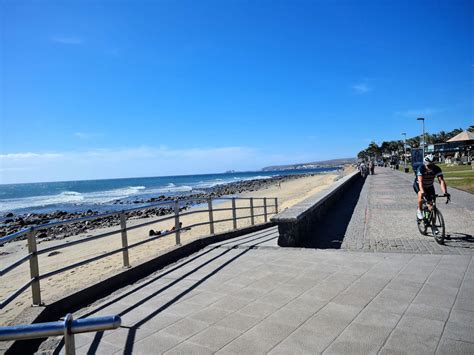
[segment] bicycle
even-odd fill
[[[430,228],[433,236],[438,244],[443,245],[446,238],[445,229],[445,224],[443,216],[439,210],[436,205],[436,198],[441,197],[447,197],[446,204],[450,203],[450,195],[439,195],[435,194],[437,195],[427,197],[423,195],[422,209],[423,219],[419,220],[417,217],[417,223],[419,231],[422,235],[428,235],[427,229]]]

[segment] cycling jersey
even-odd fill
[[[423,187],[432,187],[434,182],[435,177],[444,176],[440,167],[436,165],[432,165],[429,169],[426,165],[422,164],[417,170],[415,183],[418,183],[418,176],[422,176],[423,178]]]

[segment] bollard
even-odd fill
[[[266,222],[268,221],[267,212],[267,199],[265,196],[264,201],[264,221]]]
[[[123,252],[123,265],[126,269],[130,267],[129,261],[128,244],[128,240],[126,222],[126,216],[123,210],[120,214],[121,235]]]
[[[213,235],[214,233],[214,226],[213,215],[212,198],[210,197],[209,196],[208,201],[209,216],[210,230],[210,234]]]
[[[253,198],[250,198],[250,202],[251,218],[251,225],[254,225],[255,223],[254,213]]]
[[[236,202],[235,198],[232,198],[232,207],[233,223],[233,228],[234,230],[237,229],[237,223],[236,206]]]
[[[174,212],[175,214],[175,231],[176,245],[181,245],[180,240],[180,230],[179,211],[179,202],[177,199],[175,202]]]
[[[34,306],[41,306],[41,296],[39,274],[39,268],[38,259],[36,238],[34,234],[34,229],[32,228],[28,233],[27,239],[28,243],[28,249],[30,256],[29,262],[30,268],[30,274],[32,281],[31,287],[32,291],[32,300]]]
[[[65,351],[66,355],[74,355],[75,353],[75,344],[74,335],[71,330],[71,324],[72,326],[73,317],[71,313],[67,314],[64,320],[64,335]]]

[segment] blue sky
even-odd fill
[[[0,5],[1,27],[0,70],[0,183],[183,174],[258,169],[264,166],[354,156],[370,142],[402,138],[401,131],[413,137],[422,130],[415,117],[425,116],[427,131],[449,130],[474,124],[473,91],[474,57],[474,1],[276,1],[19,1],[5,0]]]

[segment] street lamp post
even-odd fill
[[[423,159],[425,156],[425,143],[426,145],[425,136],[425,118],[417,118],[417,120],[422,121],[422,125],[423,139],[423,144],[422,148],[423,154]]]
[[[407,169],[406,147],[406,134],[404,131],[402,134],[404,137],[404,169],[405,173],[408,172]]]

